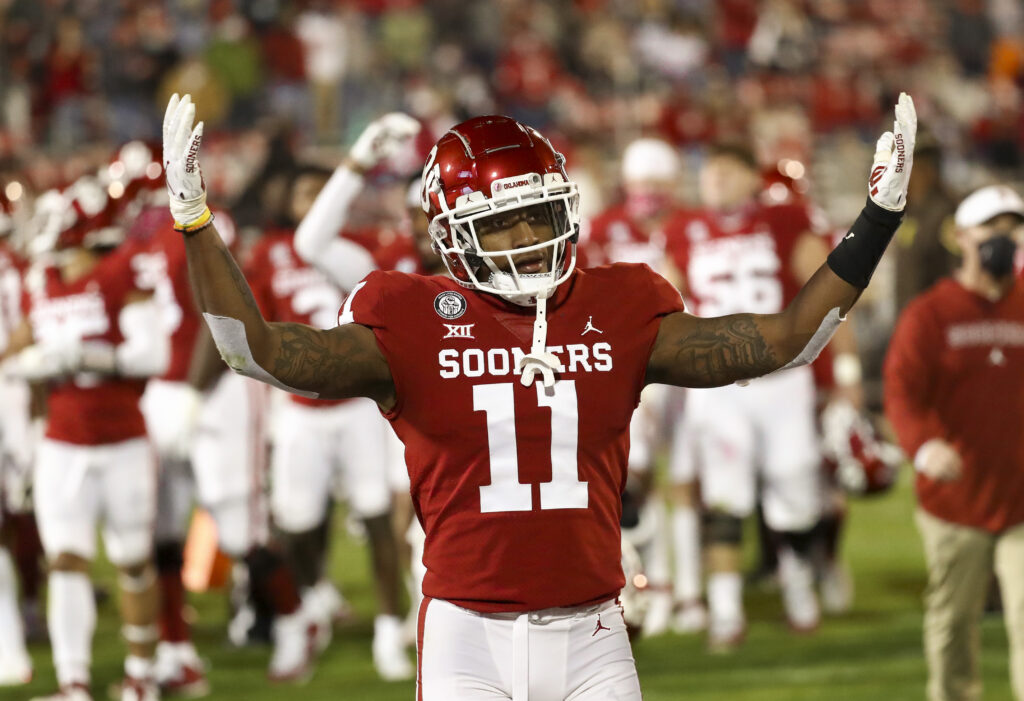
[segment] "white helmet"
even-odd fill
[[[622,182],[631,182],[647,180],[652,180],[672,182],[678,178],[680,170],[680,161],[675,149],[664,140],[653,138],[641,138],[630,143],[624,151],[622,159]]]

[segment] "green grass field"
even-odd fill
[[[711,656],[705,653],[702,638],[668,635],[639,641],[634,648],[646,700],[657,701],[673,699],[747,701],[861,701],[922,699],[925,671],[921,648],[921,593],[924,582],[924,567],[918,539],[912,523],[913,495],[906,479],[888,496],[853,503],[844,553],[854,570],[857,590],[855,609],[843,616],[826,620],[816,636],[796,636],[786,630],[777,596],[764,592],[748,591],[749,637],[744,648],[732,656]],[[208,661],[213,693],[210,698],[255,701],[266,699],[409,701],[414,698],[413,683],[390,684],[377,681],[370,659],[373,601],[364,553],[340,529],[333,557],[333,574],[359,615],[359,622],[337,632],[334,643],[321,659],[315,678],[302,688],[269,686],[264,677],[268,649],[230,650],[224,643],[226,604],[222,592],[192,597],[201,618],[195,629],[200,652]],[[94,688],[99,699],[107,685],[119,678],[123,651],[112,601],[100,609],[100,623],[94,643]],[[985,699],[1011,699],[1008,681],[1006,636],[1000,619],[988,617],[983,626]],[[55,688],[48,648],[33,648],[37,679],[27,688],[0,690],[0,700],[20,701]],[[109,569],[97,566],[98,576],[110,586]]]

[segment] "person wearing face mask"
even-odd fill
[[[925,594],[924,642],[929,671],[927,696],[932,701],[955,701],[981,698],[979,622],[993,568],[1001,586],[1010,648],[1010,668],[1015,699],[1024,700],[1024,524],[1024,441],[1020,430],[1024,422],[1024,281],[1015,274],[1014,257],[1024,229],[1024,200],[1008,186],[996,185],[982,188],[965,198],[955,212],[955,225],[963,260],[952,276],[942,280],[908,304],[895,328],[884,367],[885,408],[903,447],[915,466],[919,507],[916,514],[930,576]]]

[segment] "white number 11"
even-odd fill
[[[491,480],[490,484],[480,487],[481,511],[487,513],[510,511],[529,511],[533,509],[531,485],[519,482],[513,385],[509,383],[477,385],[473,387],[474,411],[486,412]],[[540,484],[540,509],[569,509],[588,508],[588,484],[579,480],[577,460],[578,434],[578,414],[575,381],[563,381],[555,383],[553,395],[548,396],[541,382],[536,383],[538,406],[551,408],[551,454],[552,480]]]

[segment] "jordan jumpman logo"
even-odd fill
[[[597,621],[596,630],[592,633],[592,637],[598,635],[596,634],[602,630],[609,630],[611,629],[603,625],[601,621],[600,614],[598,614]]]
[[[581,336],[592,331],[603,335],[603,332],[595,327],[592,322],[592,316],[588,316],[588,321],[581,335]]]

